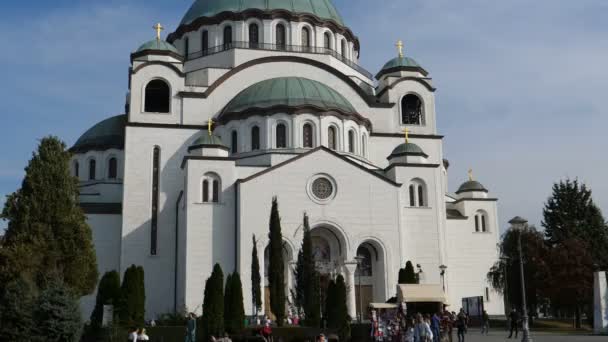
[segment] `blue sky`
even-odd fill
[[[397,38],[405,41],[405,52],[430,71],[436,85],[438,128],[445,137],[445,155],[450,161],[450,190],[454,191],[466,177],[466,170],[472,167],[477,178],[499,199],[500,224],[504,227],[509,218],[518,215],[526,217],[533,223],[540,224],[543,203],[550,194],[552,183],[566,177],[577,177],[593,189],[595,200],[604,211],[608,211],[608,187],[605,131],[608,123],[604,101],[608,96],[608,1],[602,0],[520,0],[498,1],[476,0],[334,0],[346,23],[361,38],[361,65],[373,72],[396,53],[394,45]],[[0,205],[5,195],[19,188],[25,166],[39,138],[51,134],[59,136],[70,145],[89,127],[99,120],[122,112],[128,80],[129,53],[154,35],[151,26],[159,20],[172,32],[193,0],[38,1],[0,3],[0,27],[1,37],[0,70],[4,83],[0,96],[2,124],[0,130]]]

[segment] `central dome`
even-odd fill
[[[335,90],[324,84],[317,81],[299,77],[281,77],[262,81],[252,85],[241,92],[233,98],[222,113],[231,113],[242,112],[252,108],[265,109],[277,106],[297,107],[304,106],[310,106],[315,107],[324,111],[330,111],[335,110],[351,114],[356,112],[349,101]]]
[[[182,20],[180,25],[186,25],[191,23],[197,19],[203,17],[212,17],[224,12],[242,12],[249,9],[255,9],[263,11],[284,10],[295,13],[310,14],[314,15],[322,19],[332,20],[340,25],[344,26],[342,19],[335,7],[330,0],[196,0]]]

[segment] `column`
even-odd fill
[[[356,292],[355,272],[357,267],[357,262],[348,262],[343,266],[346,270],[345,281],[348,288],[347,295],[347,304],[348,314],[354,322],[357,318]]]
[[[606,276],[606,272],[595,272],[594,277],[594,334],[603,334],[608,333],[608,282]]]

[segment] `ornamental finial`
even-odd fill
[[[404,56],[403,51],[404,45],[402,41],[403,40],[398,40],[396,44],[396,46],[398,50],[398,54],[400,58],[403,58]]]
[[[473,174],[473,170],[471,169],[468,170],[468,175],[469,181],[473,181],[474,179]]]
[[[208,135],[211,136],[212,136],[212,131],[213,121],[210,117],[208,120]]]
[[[408,144],[409,144],[409,135],[410,131],[409,128],[406,127],[404,130],[405,138],[405,143]]]
[[[164,28],[160,23],[158,23],[153,27],[156,32],[156,38],[157,40],[161,40],[161,31],[165,29]]]

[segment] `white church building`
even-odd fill
[[[271,203],[274,196],[278,198],[284,240],[287,292],[293,285],[293,269],[302,240],[304,212],[310,217],[316,261],[325,278],[343,273],[349,288],[348,307],[352,317],[370,302],[383,302],[395,295],[398,272],[409,259],[419,268],[421,283],[443,286],[451,309],[457,311],[466,297],[483,297],[485,309],[491,314],[504,314],[503,299],[486,281],[486,274],[498,257],[497,199],[471,177],[450,194],[447,177],[449,163],[444,159],[442,134],[438,133],[434,86],[429,72],[399,49],[399,55],[387,49],[387,63],[374,76],[358,64],[361,45],[330,0],[196,0],[175,31],[162,40],[160,24],[155,27],[158,36],[132,53],[125,114],[107,118],[86,131],[72,147],[74,173],[80,180],[80,202],[92,229],[100,274],[115,269],[122,274],[132,263],[145,268],[146,315],[149,319],[168,312],[201,311],[205,281],[216,262],[227,274],[238,270],[242,279],[246,313],[251,313],[251,266],[253,235],[257,236],[260,265],[265,265]],[[83,299],[83,314],[88,317],[94,304],[94,295]]]

